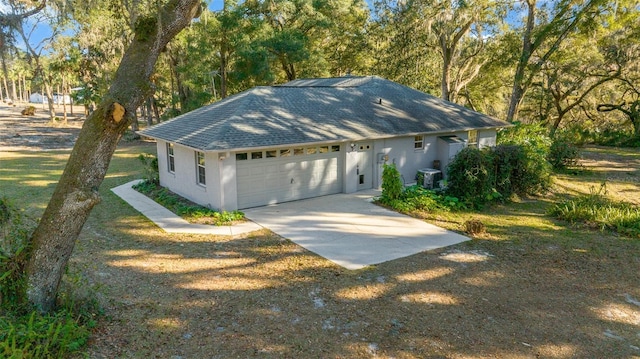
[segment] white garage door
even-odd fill
[[[271,150],[236,153],[238,204],[238,208],[247,208],[326,195],[342,192],[342,178],[341,147],[337,144],[332,145],[314,146],[275,149]]]

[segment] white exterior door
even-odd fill
[[[302,199],[338,193],[342,192],[342,166],[341,146],[337,145],[310,146],[241,153],[236,154],[238,209],[247,208]]]
[[[357,189],[358,191],[366,189],[369,189],[373,187],[373,147],[371,143],[357,144],[358,152],[358,161],[356,169]]]

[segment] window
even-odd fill
[[[316,147],[310,147],[306,149],[306,153],[309,154],[315,154],[316,152]]]
[[[167,152],[168,170],[171,174],[175,172],[175,161],[174,150],[174,146],[171,142],[166,144]]]
[[[261,159],[263,156],[263,152],[259,151],[261,152],[252,152],[251,155],[251,159]]]
[[[196,151],[196,155],[197,177],[197,183],[205,187],[206,183],[205,159],[205,153]]]
[[[302,148],[294,148],[294,155],[304,155],[304,149]]]
[[[247,160],[248,158],[248,154],[246,153],[236,153],[236,160]]]
[[[423,149],[424,145],[423,138],[423,136],[414,136],[414,149]]]
[[[289,149],[281,149],[280,152],[280,157],[289,157],[291,154],[291,150]]]
[[[331,152],[339,152],[340,150],[340,145],[332,145],[331,148]]]
[[[319,149],[319,153],[328,153],[329,151],[329,147],[327,146],[320,146]]]
[[[277,151],[275,150],[269,150],[267,151],[266,152],[266,158],[273,158],[277,157]]]
[[[478,136],[477,130],[472,130],[468,132],[467,143],[467,145],[473,147],[477,147],[478,145],[477,141],[478,143],[477,134]]]

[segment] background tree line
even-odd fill
[[[169,118],[258,85],[281,83],[298,78],[356,75],[378,75],[508,121],[540,122],[553,134],[559,129],[573,129],[575,134],[596,133],[609,129],[623,130],[640,137],[640,70],[636,59],[640,57],[640,9],[635,1],[573,0],[535,1],[443,0],[381,0],[370,3],[360,0],[224,0],[218,11],[205,10],[198,20],[174,39],[161,55],[153,77],[155,92],[141,107],[150,124],[153,118]],[[2,96],[23,101],[30,92],[42,92],[50,98],[53,92],[67,92],[76,87],[76,99],[81,103],[95,102],[105,93],[125,48],[156,2],[148,0],[55,0],[38,7],[27,1],[5,0],[8,6],[1,19],[0,50],[2,65]],[[50,36],[36,44],[31,34],[31,24],[47,23],[51,31]]]

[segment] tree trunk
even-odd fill
[[[66,95],[66,84],[64,78],[63,80],[62,89],[62,93],[63,111],[63,122],[66,126],[68,120],[67,113],[67,109],[66,98],[65,93]]]
[[[18,101],[18,98],[16,88],[16,84],[15,79],[13,79],[11,80],[12,86],[12,95],[11,97],[14,102]]]
[[[531,41],[532,34],[535,23],[535,14],[536,0],[527,0],[528,12],[525,30],[523,37],[523,45],[521,54],[514,77],[514,82],[507,115],[507,121],[512,122],[517,119],[518,110],[524,96],[525,90],[523,84],[525,76],[525,71],[533,50],[533,45]]]
[[[48,103],[48,107],[49,111],[50,121],[54,121],[56,117],[55,114],[54,102],[50,83],[48,76],[43,74],[43,82],[45,89],[45,93]]]
[[[152,106],[154,114],[156,118],[157,123],[160,123],[160,115],[159,110],[157,105],[157,101],[156,101],[154,96],[152,96],[151,99]]]
[[[27,268],[27,297],[30,303],[43,313],[54,309],[58,289],[61,278],[78,236],[93,207],[100,201],[98,189],[104,178],[114,151],[121,136],[129,125],[134,112],[153,91],[150,78],[159,55],[169,41],[190,23],[191,19],[200,14],[200,0],[170,0],[159,12],[155,27],[145,28],[143,33],[137,33],[125,53],[109,90],[96,109],[85,122],[67,164],[50,201],[31,239],[33,248]]]
[[[146,99],[146,108],[145,110],[146,114],[147,126],[152,126],[153,124],[153,117],[151,101],[151,96]]]
[[[447,47],[445,42],[441,39],[441,47],[443,63],[442,66],[441,92],[441,98],[446,101],[450,101],[450,84],[452,60],[452,53],[451,49]]]

